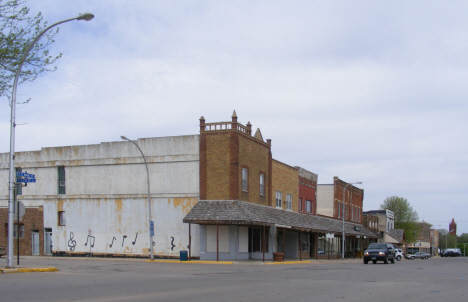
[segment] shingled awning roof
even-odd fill
[[[391,237],[395,239],[398,243],[402,243],[403,241],[404,229],[393,229],[388,232],[388,233]]]
[[[342,234],[342,221],[335,219],[283,210],[272,207],[255,204],[238,200],[200,200],[191,210],[183,220],[184,223],[205,224],[240,225],[261,226],[270,226],[285,227],[293,229],[312,232],[316,232]],[[345,222],[345,231],[347,235],[359,235],[374,238],[378,238],[375,234],[365,228],[360,224]]]

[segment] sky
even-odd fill
[[[42,74],[36,81],[18,86],[18,102],[31,98],[29,104],[18,104],[16,115],[16,151],[32,151],[47,147],[95,144],[120,140],[122,134],[132,139],[199,134],[199,117],[204,116],[207,122],[229,121],[234,109],[241,124],[251,123],[254,131],[259,127],[264,138],[272,139],[273,158],[292,166],[300,166],[318,175],[318,184],[332,184],[334,175],[346,182],[363,182],[356,187],[364,189],[364,210],[376,210],[388,196],[405,197],[422,220],[433,224],[435,229],[447,229],[453,217],[458,226],[457,234],[468,233],[467,177],[468,131],[468,17],[468,1],[177,1],[43,0],[27,2],[33,13],[41,12],[50,24],[88,12],[96,15],[92,21],[74,21],[62,24],[50,50],[52,54],[63,53],[55,72]],[[6,97],[0,100],[0,152],[10,152],[10,108]]]

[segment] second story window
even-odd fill
[[[265,196],[265,174],[261,173],[260,172],[259,181],[259,194],[263,196]]]
[[[337,210],[338,214],[337,217],[340,218],[341,216],[340,217],[341,213],[341,202],[338,201],[338,212]]]
[[[278,191],[276,191],[276,207],[278,208],[282,208],[282,192]]]
[[[288,210],[292,210],[292,196],[291,194],[287,194],[286,197],[287,208]]]
[[[306,212],[311,213],[312,211],[312,202],[308,200],[306,200]]]
[[[246,168],[242,168],[242,191],[247,192],[248,192],[248,169]]]
[[[299,199],[299,212],[302,212],[303,210],[302,199]]]
[[[65,167],[63,166],[59,166],[58,169],[58,194],[66,194],[65,185]]]

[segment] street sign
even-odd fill
[[[154,236],[154,221],[150,221],[150,230],[151,236]]]
[[[17,178],[16,179],[17,184],[18,183],[35,183],[36,181],[35,175],[34,174],[30,174],[26,172],[22,172],[18,171],[16,173]]]

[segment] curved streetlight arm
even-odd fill
[[[343,215],[342,222],[342,259],[346,258],[345,257],[345,195],[346,187],[350,185],[357,184],[362,184],[362,182],[357,182],[355,183],[349,183],[344,186],[343,191],[342,211],[342,217]]]
[[[14,157],[15,147],[15,133],[16,95],[17,87],[21,71],[23,64],[34,45],[47,31],[56,26],[63,23],[75,20],[84,20],[88,21],[93,19],[94,15],[91,13],[85,13],[74,18],[64,20],[53,24],[44,29],[30,44],[22,56],[16,72],[13,84],[11,104],[10,148],[9,171],[9,193],[8,238],[7,267],[13,267],[13,229],[14,219],[13,215],[14,211],[14,203],[13,199],[15,183],[14,163],[15,155]]]
[[[147,162],[144,154],[138,144],[124,136],[121,136],[122,139],[128,141],[132,143],[137,147],[141,154],[143,158],[146,169],[147,177],[147,185],[148,193],[147,197],[148,209],[148,221],[150,244],[150,259],[154,261],[153,244],[153,237],[151,231],[151,222],[152,218],[151,209],[150,190],[149,171]]]

